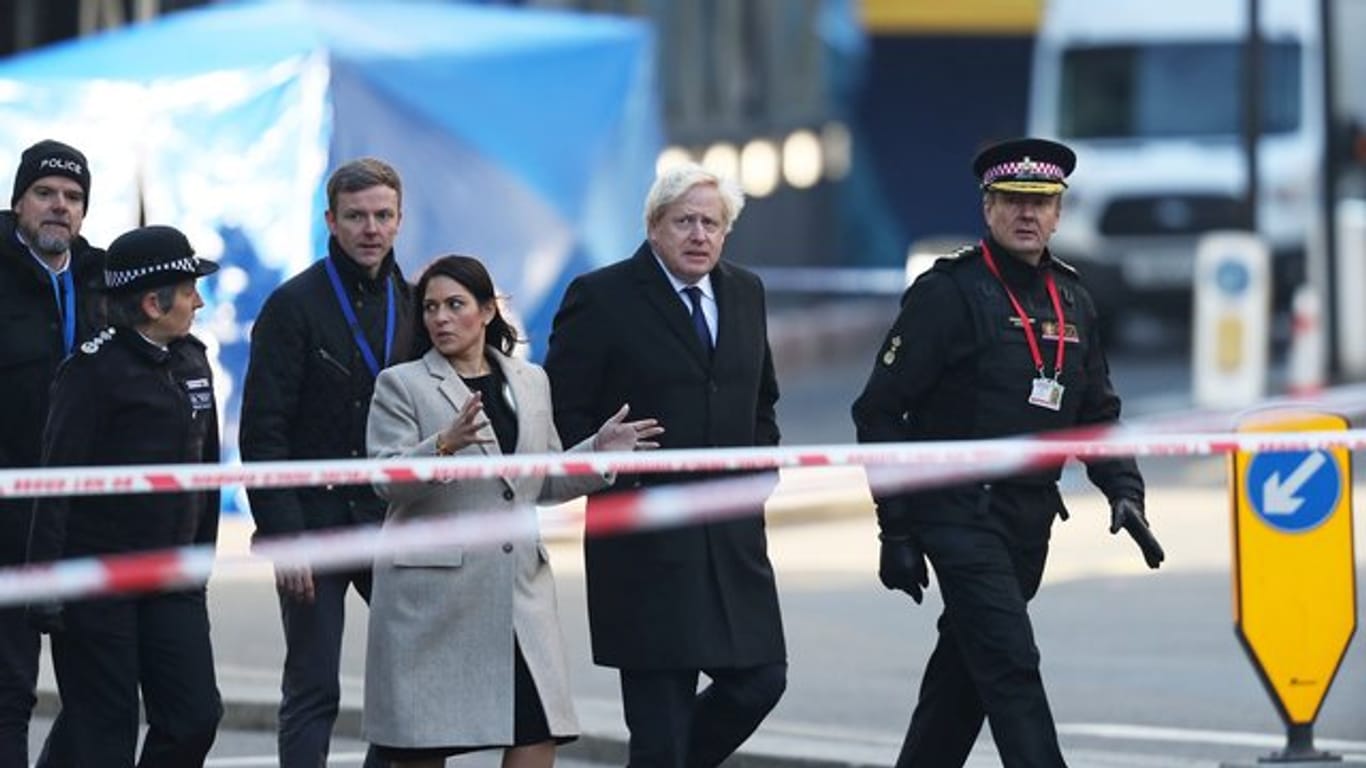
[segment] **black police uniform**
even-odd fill
[[[1045,254],[1037,267],[1016,258],[989,238],[986,243],[1002,276],[1000,280],[988,269],[981,245],[940,260],[908,289],[864,390],[852,409],[861,442],[991,438],[1113,422],[1120,416],[1120,402],[1110,384],[1092,301],[1071,267]],[[911,537],[934,565],[945,603],[938,644],[929,662],[898,766],[962,765],[986,717],[1005,765],[1064,765],[1039,672],[1039,659],[1026,606],[1041,582],[1053,517],[1067,515],[1056,485],[1061,467],[1044,465],[1005,479],[899,494],[875,492],[883,535]],[[1060,333],[1063,339],[1062,396],[1056,410],[1030,403],[1035,380],[1040,378],[1019,317],[1001,283],[1007,284],[1031,321],[1048,376],[1052,373]],[[1088,461],[1088,476],[1111,501],[1126,497],[1141,504],[1145,488],[1134,460],[1124,459]],[[1060,324],[1046,285],[1052,274],[1063,316]]]
[[[133,765],[139,725],[139,686],[143,694],[148,726],[139,766],[199,766],[213,743],[222,708],[214,674],[204,587],[152,594],[111,596],[67,603],[57,617],[43,617],[52,631],[53,658],[64,706],[63,717],[80,765]],[[203,344],[190,335],[161,348],[128,327],[106,329],[65,362],[56,376],[44,445],[45,466],[78,466],[218,462],[219,440],[212,377]],[[29,560],[38,562],[217,542],[219,491],[41,498],[36,504]]]

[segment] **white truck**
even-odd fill
[[[1052,247],[1057,254],[1081,268],[1109,322],[1134,306],[1169,313],[1189,311],[1195,242],[1205,231],[1245,227],[1246,161],[1242,139],[1243,43],[1246,34],[1248,0],[1047,0],[1034,51],[1028,124],[1030,134],[1058,138],[1076,149],[1078,160]],[[1306,252],[1321,227],[1325,119],[1320,11],[1318,0],[1260,0],[1259,14],[1264,43],[1257,227],[1272,250],[1275,293],[1281,302],[1306,276]],[[1349,110],[1361,110],[1366,82],[1366,56],[1350,51],[1335,70]],[[1366,29],[1366,0],[1336,0],[1334,29]],[[1337,47],[1360,46],[1343,33]]]

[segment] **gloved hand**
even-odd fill
[[[879,570],[879,579],[888,590],[903,590],[919,605],[923,599],[923,590],[928,587],[928,572],[925,557],[919,546],[910,536],[881,534],[879,538],[881,542]]]
[[[1110,533],[1115,534],[1123,527],[1138,545],[1149,568],[1158,569],[1166,556],[1163,549],[1151,531],[1141,503],[1131,498],[1122,498],[1112,501]]]
[[[38,603],[32,603],[27,606],[27,618],[31,627],[44,634],[52,634],[65,630],[63,608],[61,602],[46,601]]]

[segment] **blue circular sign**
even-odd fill
[[[1225,258],[1216,266],[1215,279],[1216,283],[1223,292],[1231,296],[1237,296],[1241,294],[1247,289],[1251,279],[1250,273],[1245,264],[1230,258]]]
[[[1323,523],[1336,508],[1341,492],[1341,481],[1338,464],[1326,450],[1315,451],[1260,453],[1253,457],[1245,476],[1247,496],[1257,515],[1274,528],[1291,533],[1308,531]]]

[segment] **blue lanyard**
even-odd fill
[[[325,264],[333,289],[357,346],[373,376],[377,377],[380,371],[380,366],[361,328],[342,283],[331,256],[328,256]],[[394,294],[393,278],[391,274],[387,281],[384,361],[389,361],[394,335],[396,298]]]
[[[54,295],[54,299],[57,303],[58,313],[63,317],[63,331],[64,355],[70,355],[74,346],[76,326],[76,314],[74,281],[72,271],[69,267],[61,273],[61,286],[58,285],[58,275],[49,272]]]

